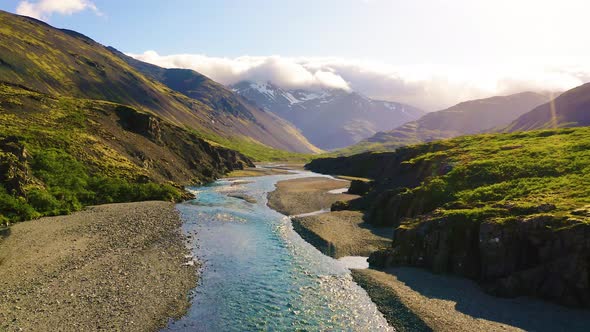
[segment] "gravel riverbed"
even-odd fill
[[[197,283],[197,264],[187,264],[191,259],[180,230],[181,221],[174,204],[165,202],[143,202],[94,206],[68,216],[51,217],[15,224],[0,241],[0,331],[94,331],[99,330],[156,331],[167,323],[170,318],[182,316],[189,305],[188,295]]]

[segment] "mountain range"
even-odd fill
[[[341,150],[340,154],[351,154],[368,150],[379,151],[393,150],[401,146],[478,133],[496,131],[507,126],[514,120],[538,106],[551,101],[551,95],[532,92],[524,92],[506,96],[500,96],[463,102],[444,110],[428,113],[416,121],[409,122],[392,130],[380,132],[354,146]]]
[[[0,18],[2,24],[0,52],[0,77],[3,82],[21,85],[41,93],[67,95],[72,97],[110,101],[140,108],[157,115],[174,124],[197,131],[203,137],[213,141],[236,141],[290,151],[308,153],[319,152],[293,126],[271,114],[251,105],[224,87],[197,73],[188,70],[172,71],[157,68],[151,65],[142,65],[74,31],[56,29],[38,20],[2,12]],[[169,86],[178,88],[182,83],[186,89],[175,90]],[[159,70],[158,76],[165,84],[154,78]],[[193,92],[192,97],[187,95],[189,91]],[[190,75],[190,83],[185,83]]]
[[[110,46],[109,50],[122,59],[135,69],[146,76],[160,82],[168,87],[204,104],[217,113],[217,118],[213,120],[221,129],[216,128],[222,134],[226,133],[239,134],[263,143],[274,148],[303,153],[317,153],[322,151],[311,144],[288,122],[270,112],[263,110],[249,102],[239,95],[231,91],[222,85],[193,70],[175,68],[167,69],[143,62],[126,55]]]
[[[161,199],[176,200],[184,197],[182,185],[209,182],[230,171],[253,165],[251,158],[211,140],[222,135],[237,141],[250,139],[253,145],[268,147],[245,136],[232,135],[231,131],[222,131],[223,127],[213,125],[210,121],[228,118],[201,102],[172,89],[140,73],[103,46],[76,32],[57,29],[37,20],[0,11],[0,129],[0,224],[78,210],[84,205],[128,201]]]
[[[590,84],[585,84],[565,92],[553,100],[549,102],[539,106],[510,123],[504,130],[509,132],[568,127],[590,126]]]
[[[295,125],[311,143],[323,149],[328,150],[345,147],[356,143],[380,131],[388,130],[402,124],[416,119],[426,113],[416,107],[394,102],[374,100],[359,93],[336,89],[323,89],[315,91],[300,89],[284,89],[270,82],[259,83],[259,82],[244,81],[233,85],[229,88],[267,111],[272,112],[289,121]]]

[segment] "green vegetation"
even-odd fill
[[[134,153],[126,152],[138,145],[145,146],[149,140],[139,135],[132,136],[122,128],[115,111],[121,106],[106,102],[86,100],[66,97],[53,97],[10,85],[0,84],[0,224],[26,220],[43,216],[63,214],[79,210],[85,205],[148,200],[178,201],[183,195],[182,190],[157,172],[159,168],[147,169],[133,160]],[[202,178],[207,179],[216,174],[207,168],[208,156],[204,157],[196,146],[193,152],[203,163],[201,174],[209,174]],[[158,153],[169,153],[166,146],[158,146]],[[179,144],[189,144],[180,140]]]
[[[318,160],[313,163],[311,169],[337,169],[338,165],[351,164],[354,170],[339,169],[338,173],[370,177],[369,174],[359,174],[359,170],[374,171],[374,166],[366,167],[361,165],[392,164],[380,172],[371,174],[376,181],[377,192],[373,192],[373,200],[369,203],[379,211],[390,211],[375,214],[379,220],[371,220],[377,224],[395,224],[401,222],[408,227],[433,218],[450,217],[454,220],[470,220],[474,221],[493,220],[501,223],[519,218],[549,214],[556,218],[588,222],[588,216],[571,213],[575,210],[590,205],[590,127],[575,128],[501,134],[491,134],[468,136],[399,148],[396,152],[372,153],[353,156],[345,162],[346,158]],[[417,185],[400,186],[409,176],[418,179]],[[408,217],[416,219],[402,219]]]
[[[415,213],[435,211],[434,217],[445,216],[455,220],[462,219],[475,221],[494,220],[501,223],[519,217],[545,214],[549,212],[555,217],[567,219],[572,217],[571,212],[590,203],[590,127],[578,129],[552,130],[520,133],[505,135],[484,135],[464,137],[423,146],[421,148],[431,147],[432,151],[421,154],[417,157],[405,162],[410,165],[424,165],[430,163],[437,163],[431,169],[438,167],[449,167],[450,171],[443,175],[428,177],[418,186],[406,192],[414,199],[422,202],[423,207]]]
[[[205,132],[200,132],[192,131],[198,136],[209,141],[210,143],[220,145],[233,150],[239,151],[248,157],[255,161],[262,162],[273,162],[277,161],[292,162],[308,162],[314,158],[316,158],[320,155],[305,154],[287,151],[283,150],[275,149],[249,138],[227,138]]]
[[[357,154],[363,153],[368,151],[375,152],[389,152],[394,151],[398,148],[405,145],[415,144],[420,141],[416,139],[412,140],[404,141],[397,140],[390,142],[370,142],[365,140],[358,143],[354,145],[350,146],[327,153],[320,155],[320,158],[324,158],[342,156],[351,156]]]
[[[43,216],[48,216],[64,214],[80,210],[83,206],[108,203],[153,200],[164,200],[173,201],[181,198],[180,190],[170,185],[153,183],[133,183],[121,178],[109,178],[101,175],[93,174],[82,164],[65,151],[56,149],[47,149],[45,150],[37,150],[33,153],[31,169],[36,180],[41,181],[42,185],[33,183],[23,188],[22,195],[8,194],[4,187],[0,185],[0,223],[4,223],[27,220]]]

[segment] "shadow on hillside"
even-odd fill
[[[398,280],[402,282],[415,291],[427,297],[451,301],[455,302],[455,309],[462,313],[473,317],[502,323],[530,331],[549,331],[553,332],[560,331],[590,331],[590,310],[573,309],[535,299],[523,297],[511,299],[494,297],[483,292],[477,284],[470,280],[452,276],[433,274],[427,271],[419,269],[402,267],[389,269],[386,272],[396,276]]]

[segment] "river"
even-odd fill
[[[185,233],[191,235],[191,251],[202,263],[201,280],[194,292],[189,312],[178,321],[172,322],[162,331],[351,331],[393,331],[364,290],[354,282],[346,265],[348,260],[339,261],[324,255],[302,239],[293,229],[289,218],[267,207],[267,193],[274,190],[277,181],[306,177],[325,176],[309,172],[296,172],[291,174],[246,178],[242,178],[238,181],[220,180],[208,186],[191,188],[196,195],[196,199],[177,205],[185,222],[183,228]],[[229,193],[248,195],[255,199],[257,203],[250,203],[242,199],[228,196]]]

